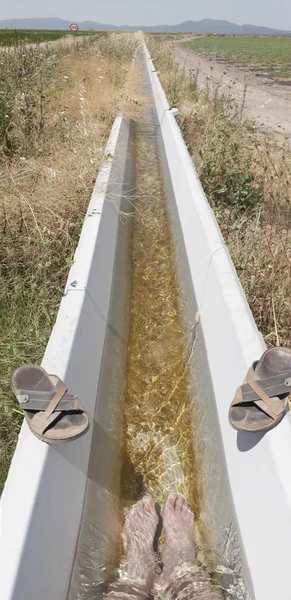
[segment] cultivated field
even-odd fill
[[[12,46],[24,44],[29,43],[40,43],[58,40],[69,35],[73,35],[71,31],[37,30],[19,30],[15,29],[11,30],[7,29],[1,30],[0,28],[0,46]],[[87,31],[79,31],[76,36],[93,35],[104,33],[103,32]]]
[[[291,80],[291,38],[259,37],[239,37],[232,36],[224,37],[208,36],[188,42],[188,46],[194,50],[201,51],[205,53],[216,60],[228,61],[235,63],[252,70],[259,74]]]

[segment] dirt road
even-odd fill
[[[242,104],[245,87],[247,84],[244,112],[253,121],[256,129],[272,132],[278,137],[291,138],[291,86],[277,84],[267,77],[259,77],[245,69],[225,62],[222,63],[207,57],[186,47],[184,41],[170,42],[176,60],[180,66],[188,71],[194,69],[199,71],[198,82],[202,84],[209,76],[215,82],[219,81],[222,86],[230,90],[232,96],[238,104]]]

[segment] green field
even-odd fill
[[[21,44],[26,43],[38,43],[51,41],[55,41],[59,39],[68,35],[73,35],[69,30],[67,31],[61,30],[57,31],[51,30],[22,30],[16,29],[12,30],[6,29],[0,29],[0,46],[12,46]],[[76,34],[79,36],[93,34],[99,34],[104,32],[86,31],[80,31]]]
[[[258,73],[268,75],[274,77],[279,77],[287,80],[291,79],[291,37],[280,38],[274,37],[234,37],[236,36],[222,37],[210,36],[188,42],[187,45],[194,50],[205,52],[213,58],[229,61],[246,67]]]

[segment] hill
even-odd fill
[[[240,26],[225,20],[220,20],[204,19],[200,21],[186,21],[176,25],[157,25],[148,27],[139,25],[135,26],[124,25],[119,27],[112,25],[89,21],[79,22],[80,30],[122,30],[128,31],[141,30],[150,32],[189,33],[207,33],[253,35],[291,35],[291,31],[286,31],[265,27],[256,26],[247,24]],[[58,18],[29,18],[25,19],[9,19],[0,21],[0,29],[36,29],[59,30],[65,30],[69,28],[71,22]]]
[[[60,18],[26,18],[24,19],[14,19],[0,20],[0,29],[15,29],[31,29],[38,30],[36,29],[47,30],[66,30],[70,28],[70,24],[74,21],[67,21]],[[96,22],[90,21],[85,21],[78,24],[81,30],[88,30],[92,29],[97,30],[117,30],[121,28],[119,28],[109,24],[101,24]]]

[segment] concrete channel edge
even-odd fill
[[[67,444],[49,446],[37,440],[24,422],[2,496],[0,507],[0,553],[1,569],[0,592],[1,600],[52,600],[63,600],[67,598],[83,507],[93,426],[83,438]],[[57,374],[78,397],[89,415],[91,424],[95,410],[97,391],[105,341],[117,242],[117,232],[120,219],[119,208],[131,160],[129,151],[130,125],[123,117],[116,117],[105,154],[104,163],[100,170],[84,222],[81,235],[58,314],[43,360],[42,365],[49,373]]]
[[[201,317],[199,327],[204,338],[224,454],[220,459],[226,463],[229,489],[232,498],[241,541],[241,549],[246,568],[250,576],[249,596],[254,600],[287,600],[290,596],[289,560],[291,545],[291,414],[287,415],[278,427],[264,435],[237,434],[228,424],[228,409],[236,389],[242,382],[251,363],[259,358],[266,348],[262,337],[256,325],[214,215],[204,193],[176,120],[177,110],[170,107],[160,82],[159,76],[145,43],[144,49],[149,79],[155,103],[159,127],[161,156],[171,211],[181,279],[189,295],[195,296],[196,309]],[[270,549],[272,553],[272,566],[270,574],[265,574],[270,558]]]

